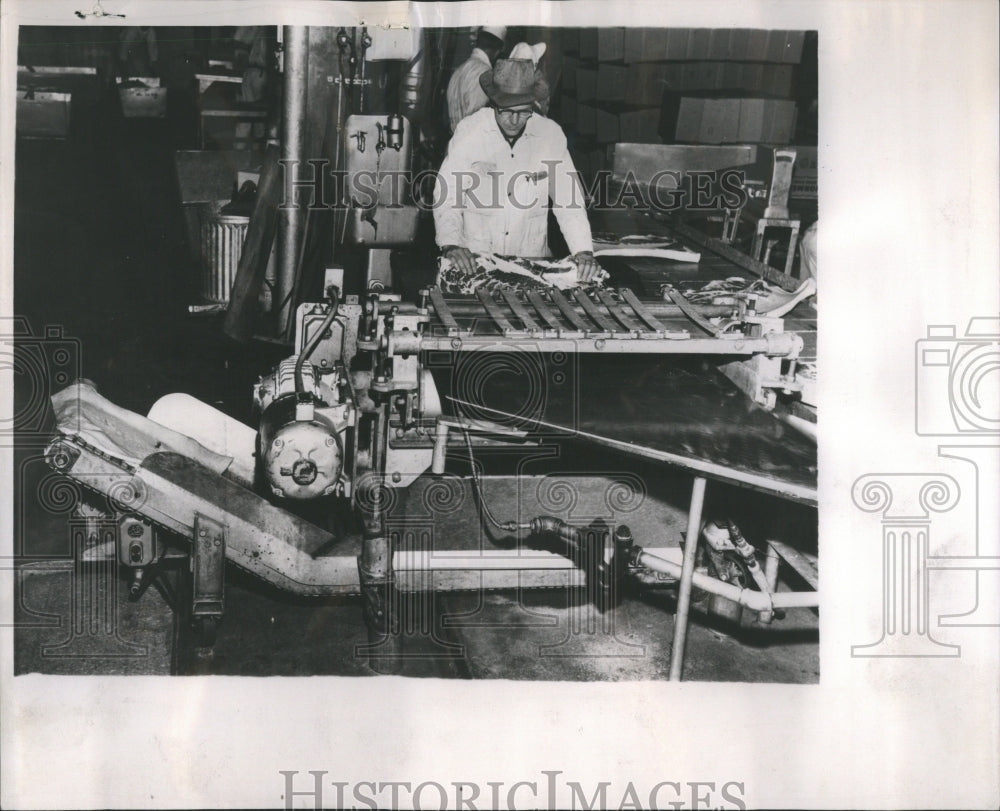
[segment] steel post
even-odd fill
[[[701,528],[701,518],[707,479],[695,476],[692,491],[682,565],[679,594],[673,634],[669,676],[670,681],[677,681],[681,680],[684,658],[684,652],[688,627],[691,597],[697,550]]]
[[[285,172],[298,173],[306,160],[305,145],[307,126],[306,109],[308,94],[308,28],[304,26],[285,26],[283,30],[284,58],[281,141],[281,156]],[[278,234],[278,269],[274,299],[277,305],[275,314],[278,335],[286,332],[295,303],[292,299],[298,267],[298,260],[307,210],[295,205],[294,199],[283,201],[288,207],[279,207]],[[290,185],[285,178],[285,190]]]

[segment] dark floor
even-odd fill
[[[16,672],[89,673],[209,673],[254,675],[371,674],[358,650],[367,642],[358,600],[293,600],[233,571],[227,582],[227,611],[213,655],[200,655],[158,592],[150,588],[138,603],[126,602],[127,589],[112,570],[78,572],[72,561],[70,508],[74,499],[40,456],[52,424],[45,406],[48,395],[76,376],[87,377],[113,403],[144,414],[165,393],[183,391],[249,422],[251,383],[287,352],[270,344],[235,345],[222,337],[219,318],[190,318],[185,311],[196,289],[173,173],[171,150],[191,146],[183,115],[161,120],[124,120],[111,100],[77,112],[71,137],[65,140],[18,140],[16,157],[15,312],[21,318],[21,357],[37,360],[16,370],[15,409],[22,429],[16,438],[15,551],[33,564],[19,575]],[[630,592],[622,606],[604,617],[576,603],[579,594],[552,590],[441,594],[408,601],[405,675],[471,678],[605,680],[665,678],[669,659],[674,589]],[[818,680],[818,621],[812,612],[799,610],[769,629],[745,629],[696,613],[687,648],[686,679],[812,683]],[[767,499],[758,503],[744,493],[718,487],[714,499],[743,511],[767,533],[779,512],[786,529],[805,530],[805,545],[815,545],[815,512]],[[682,481],[672,500],[672,518],[655,545],[678,545],[688,484]],[[595,458],[569,445],[561,458],[582,460],[593,469],[633,469],[629,459]],[[42,339],[33,345],[23,329]]]

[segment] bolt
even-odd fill
[[[325,441],[325,445],[329,447],[334,445],[335,441],[333,437],[328,437]]]
[[[401,428],[397,428],[395,432],[396,439],[397,438],[401,438],[405,435],[405,431]]]
[[[217,537],[214,540],[214,546],[219,547],[220,547],[222,543],[221,538]]]
[[[273,442],[272,444],[274,448],[279,449],[283,446],[284,442],[280,439],[276,438]]]
[[[199,530],[199,537],[203,537],[207,535],[207,531],[203,528],[202,528],[200,529]]]
[[[604,349],[605,343],[605,339],[597,339],[594,344],[596,349],[600,351]]]
[[[400,473],[400,472],[397,471],[392,473],[392,480],[395,484],[400,482],[402,477]]]

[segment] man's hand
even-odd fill
[[[472,252],[464,246],[445,246],[442,251],[442,256],[448,258],[456,268],[466,275],[474,275],[476,268],[474,258]]]
[[[593,255],[591,251],[583,251],[572,255],[570,258],[574,261],[577,266],[577,279],[581,282],[587,282],[598,281],[608,278],[607,272],[603,270]]]

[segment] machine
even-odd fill
[[[679,677],[692,588],[710,594],[716,611],[732,617],[748,610],[767,624],[790,608],[818,606],[818,592],[778,590],[778,555],[815,583],[787,547],[776,543],[755,552],[734,524],[703,529],[701,513],[706,477],[732,479],[747,486],[775,490],[751,477],[693,464],[695,482],[684,545],[665,544],[662,537],[639,537],[623,522],[580,521],[493,504],[476,467],[474,445],[530,442],[537,423],[498,410],[491,421],[491,404],[452,396],[444,409],[428,359],[446,352],[453,358],[477,353],[546,356],[704,355],[736,361],[751,359],[759,398],[766,406],[776,392],[796,389],[795,363],[803,344],[800,335],[784,331],[782,318],[755,312],[753,297],[739,299],[725,318],[712,320],[669,288],[661,301],[641,301],[631,290],[496,292],[449,299],[436,286],[421,291],[418,301],[407,302],[375,282],[363,297],[341,295],[342,274],[328,270],[325,301],[300,305],[296,313],[295,353],[260,378],[251,393],[259,421],[255,432],[224,417],[224,429],[201,414],[178,431],[108,405],[83,383],[55,396],[59,432],[46,450],[51,467],[104,497],[118,524],[116,547],[94,546],[85,551],[90,560],[113,555],[133,573],[132,594],[138,596],[175,559],[190,561],[190,599],[184,601],[207,646],[225,610],[224,564],[236,565],[279,588],[300,595],[360,594],[370,637],[370,665],[379,672],[397,672],[402,665],[397,590],[563,586],[579,588],[599,611],[614,611],[625,578],[653,577],[682,583],[673,655]],[[517,548],[442,548],[386,526],[400,493],[444,478],[448,449],[469,456],[472,485],[483,525],[518,542]],[[361,528],[360,551],[344,555],[342,537],[299,514],[306,504],[354,513]],[[778,488],[783,497],[814,504],[815,490],[788,482]],[[94,436],[137,436],[137,448],[100,447]],[[100,420],[102,432],[85,430]],[[438,521],[433,510],[420,521]]]

